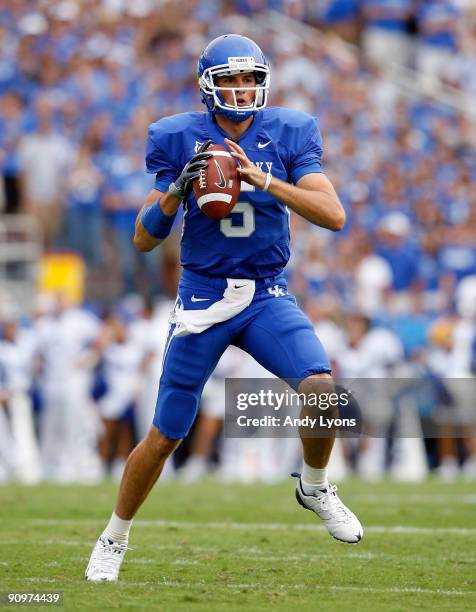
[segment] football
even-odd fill
[[[221,219],[227,216],[235,205],[239,197],[241,182],[237,169],[237,164],[228,150],[220,145],[212,145],[206,150],[214,156],[208,160],[208,167],[200,172],[200,176],[193,181],[193,189],[198,205],[203,213],[211,219]]]

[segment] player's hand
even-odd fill
[[[201,170],[206,168],[208,165],[208,159],[212,157],[212,153],[206,153],[206,149],[211,145],[212,141],[210,139],[201,145],[197,152],[184,167],[179,177],[174,182],[170,184],[168,191],[174,196],[183,200],[190,192],[192,188],[192,183],[199,175]]]
[[[233,157],[239,161],[240,165],[238,168],[238,173],[244,181],[260,189],[264,187],[267,175],[261,169],[248,159],[243,149],[235,142],[229,139],[225,139],[226,144],[230,148],[230,152]]]

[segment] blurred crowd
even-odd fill
[[[438,86],[438,80],[459,90],[476,93],[476,72],[474,61],[476,54],[476,6],[472,0],[318,0],[307,4],[310,21],[326,29],[332,29],[349,42],[360,43],[367,57],[378,63],[385,62],[399,63],[418,70],[421,82],[429,91]]]
[[[154,305],[133,294],[117,302],[113,310],[100,312],[71,305],[62,293],[39,298],[31,321],[4,320],[0,352],[0,482],[15,479],[32,484],[42,479],[55,482],[100,482],[105,476],[119,477],[132,447],[148,432],[153,416],[172,300],[160,300]],[[327,348],[336,377],[352,389],[355,381],[367,387],[375,379],[384,379],[373,412],[368,410],[368,392],[362,409],[365,437],[338,440],[331,467],[332,478],[341,479],[354,472],[367,479],[379,479],[389,474],[400,479],[420,481],[434,468],[443,480],[450,481],[461,475],[476,480],[476,390],[473,379],[458,377],[467,372],[476,351],[467,351],[467,320],[447,317],[436,320],[430,329],[428,346],[410,361],[398,334],[360,314],[350,314],[341,320],[315,303],[309,309],[317,333]],[[225,379],[255,379],[253,392],[265,387],[272,375],[237,347],[228,348],[203,392],[200,414],[192,434],[169,461],[167,473],[191,482],[213,471],[226,481],[280,480],[300,465],[299,436],[264,440],[261,435],[272,436],[274,431],[247,430],[241,439],[224,436],[225,398]],[[407,401],[398,403],[392,379],[408,379]]]
[[[117,458],[119,467],[133,441],[145,431],[134,420],[149,424],[160,367],[161,340],[166,329],[166,299],[172,298],[179,268],[177,259],[179,226],[161,249],[145,255],[135,252],[131,239],[136,215],[154,180],[144,172],[144,147],[148,123],[173,113],[201,109],[196,80],[196,58],[209,39],[227,32],[239,32],[256,39],[272,63],[271,104],[301,109],[318,116],[324,141],[324,166],[347,211],[347,227],[337,236],[292,217],[293,254],[287,270],[289,285],[311,317],[341,376],[351,377],[394,376],[394,365],[430,370],[441,379],[473,376],[476,368],[476,138],[473,120],[437,99],[440,81],[465,95],[476,95],[476,8],[471,0],[237,0],[225,2],[125,0],[14,0],[0,4],[0,166],[3,179],[0,207],[7,214],[26,214],[36,219],[45,251],[75,251],[85,260],[89,277],[103,282],[113,276],[118,280],[108,302],[136,293],[160,300],[157,312],[143,306],[131,316],[104,315],[58,303],[45,307],[41,299],[29,320],[19,321],[4,307],[0,367],[0,402],[5,408],[19,396],[18,423],[0,410],[0,440],[11,440],[0,447],[0,460],[6,474],[18,469],[18,457],[27,457],[43,476],[61,479],[101,477]],[[468,424],[464,418],[436,449],[434,462],[447,474],[456,474],[463,463],[471,474],[476,454],[471,435],[465,433],[463,447],[454,440]],[[387,70],[389,60],[414,68],[421,95],[405,96]],[[260,12],[268,9],[321,29],[298,34],[287,23],[255,27]],[[209,454],[222,420],[214,415],[198,437],[199,454]],[[359,46],[356,54],[343,44],[336,35]],[[127,396],[129,408],[116,419],[118,407]],[[77,448],[77,462],[65,460]],[[380,333],[379,350],[370,339]],[[18,451],[28,441],[29,452]],[[28,419],[30,404],[36,418]]]
[[[272,63],[271,103],[302,109],[319,116],[324,139],[325,167],[349,212],[345,237],[333,240],[318,255],[310,244],[309,268],[336,269],[325,260],[365,249],[379,257],[381,280],[399,293],[417,285],[444,302],[455,281],[476,271],[476,250],[472,228],[475,218],[475,182],[474,127],[465,117],[426,96],[408,100],[386,75],[381,63],[387,58],[413,63],[424,76],[437,74],[457,87],[476,93],[476,25],[472,3],[452,0],[330,0],[317,2],[241,0],[222,2],[187,0],[179,4],[146,0],[130,3],[114,0],[12,1],[0,9],[0,166],[3,177],[3,210],[7,213],[25,212],[37,218],[45,248],[74,250],[85,259],[90,276],[118,275],[117,294],[150,290],[152,295],[163,291],[164,254],[158,252],[147,256],[136,253],[131,242],[134,219],[154,179],[144,172],[145,136],[148,124],[165,115],[200,108],[196,76],[196,58],[208,40],[226,31],[237,31],[257,37],[251,17],[264,8],[271,8],[298,19],[338,31],[340,23],[349,21],[357,27],[355,38],[364,52],[355,57],[327,35],[293,33],[286,23],[272,29],[261,27],[257,39]],[[445,75],[426,65],[434,62],[420,58],[443,52]],[[341,292],[353,293],[353,278],[348,269],[339,281]],[[311,286],[322,285],[322,274],[313,269]],[[402,39],[395,45],[407,50],[405,55],[392,48],[392,39]],[[310,229],[297,225],[297,230],[307,235]]]

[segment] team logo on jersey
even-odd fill
[[[255,161],[254,164],[260,169],[266,172],[272,173],[273,162],[263,161]],[[252,185],[243,180],[241,182],[241,192],[253,192],[257,189]]]
[[[286,292],[285,288],[281,287],[278,285],[274,285],[273,287],[269,287],[267,292],[276,297],[286,296]]]
[[[225,189],[226,187],[226,179],[220,166],[218,162],[214,159],[213,161],[214,161],[220,180],[220,182],[215,184],[218,188]]]
[[[265,165],[267,170],[267,172],[271,173],[272,171],[273,162],[269,162],[267,161],[265,162],[261,161],[257,161],[253,163],[261,170],[263,170],[263,166]]]

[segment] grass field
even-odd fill
[[[294,498],[294,480],[280,485],[223,486],[211,481],[190,486],[163,482],[153,492],[137,518],[129,544],[135,549],[128,552],[118,584],[88,584],[82,577],[91,549],[112,508],[117,486],[114,482],[95,487],[79,486],[0,486],[0,591],[63,591],[65,609],[223,610],[334,610],[338,608],[348,611],[476,610],[476,486],[462,483],[443,485],[431,481],[421,485],[345,483],[340,488],[343,500],[359,515],[366,529],[364,540],[356,546],[337,542],[324,532],[316,516],[299,508]]]

